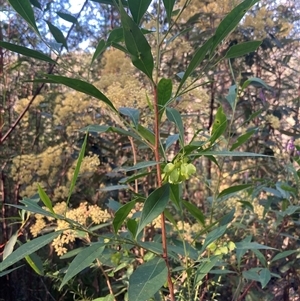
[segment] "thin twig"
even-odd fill
[[[253,280],[247,287],[237,300],[238,301],[244,300],[243,299],[246,295],[252,286],[254,285],[255,281]]]
[[[101,263],[98,258],[97,261],[98,266],[102,272],[106,280],[106,281],[110,294],[114,296],[114,295],[112,287],[108,276],[107,275],[107,274],[103,268]],[[116,301],[115,297],[114,297],[114,301]]]

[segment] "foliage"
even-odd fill
[[[239,1],[233,6],[231,1],[201,3],[197,1],[144,1],[87,1],[82,9],[98,4],[105,16],[115,20],[110,32],[102,32],[103,38],[90,42],[96,49],[93,54],[68,52],[78,47],[81,41],[72,39],[71,32],[80,23],[80,12],[77,17],[58,10],[56,15],[72,24],[67,33],[60,23],[51,19],[53,6],[37,1],[10,0],[8,4],[27,22],[33,47],[21,46],[12,38],[0,42],[1,51],[8,49],[8,67],[0,72],[3,78],[11,78],[17,69],[30,93],[16,89],[18,97],[14,99],[4,84],[2,98],[11,102],[9,110],[1,114],[1,140],[7,175],[16,186],[14,200],[7,209],[6,191],[10,191],[2,170],[2,212],[9,212],[1,218],[5,226],[9,215],[13,222],[10,226],[14,234],[9,237],[3,225],[1,232],[5,244],[0,270],[2,276],[15,273],[15,265],[24,259],[37,274],[55,283],[54,299],[66,297],[81,300],[241,300],[269,299],[275,297],[271,279],[283,277],[286,270],[296,276],[297,244],[293,239],[297,226],[299,187],[299,147],[297,131],[299,100],[280,99],[294,82],[296,59],[291,57],[295,41],[280,38],[293,31],[292,25],[281,18],[278,27],[272,16],[276,11],[266,10],[258,0]],[[266,58],[272,55],[276,60],[284,48],[285,59],[273,65]],[[291,137],[285,151],[279,138],[281,134]],[[41,64],[26,78],[32,62]],[[52,42],[45,39],[44,30],[52,34]],[[258,22],[250,36],[247,32],[253,25],[254,19]],[[44,16],[48,27],[40,26]],[[199,25],[207,30],[199,35]],[[17,118],[17,123],[11,123],[11,115]],[[46,245],[53,249],[47,256]],[[195,4],[202,12],[195,14]],[[19,144],[13,143],[17,138],[24,141]],[[21,214],[13,218],[17,208]],[[220,96],[216,107],[216,93]],[[283,290],[290,290],[290,283]]]

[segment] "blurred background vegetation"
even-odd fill
[[[217,217],[236,209],[231,237],[238,241],[250,234],[255,236],[257,241],[279,249],[299,249],[299,207],[289,214],[282,214],[288,203],[298,207],[300,193],[297,167],[299,162],[300,140],[299,120],[300,98],[299,55],[300,21],[300,2],[295,0],[285,1],[263,0],[248,13],[239,26],[218,50],[217,57],[221,57],[231,45],[255,39],[263,41],[258,50],[244,57],[231,60],[234,75],[241,84],[250,77],[259,77],[267,83],[267,87],[258,83],[251,85],[239,99],[234,123],[227,137],[234,140],[240,134],[253,129],[254,134],[240,150],[270,155],[268,159],[223,158],[221,172],[205,157],[197,161],[197,175],[186,183],[184,198],[198,207],[208,216],[212,214],[211,199],[216,189],[222,190],[236,184],[253,184],[251,191],[243,192],[228,198],[212,213]],[[36,97],[20,122],[13,126],[18,117],[28,106],[38,87],[32,80],[37,76],[49,72],[48,64],[0,48],[0,206],[1,212],[0,251],[18,227],[20,219],[17,209],[6,205],[19,203],[20,199],[36,195],[38,183],[44,188],[59,211],[64,205],[84,135],[79,130],[89,125],[114,125],[116,122],[100,102],[83,94],[55,84],[46,84]],[[119,16],[114,6],[101,4],[96,1],[86,1],[75,11],[69,0],[33,0],[32,3],[40,32],[55,49],[60,48],[51,35],[45,20],[58,27],[67,37],[68,51],[64,50],[52,73],[90,81],[104,93],[117,107],[131,107],[141,109],[143,126],[152,126],[147,99],[151,93],[147,80],[133,67],[129,58],[120,50],[109,48],[90,65],[92,54],[100,39],[106,39],[112,30],[120,26]],[[108,187],[117,184],[124,175],[115,169],[120,166],[134,164],[132,144],[128,139],[112,133],[97,134],[92,132],[88,138],[88,146],[80,172],[80,176],[71,200],[70,216],[79,210],[78,216],[88,215],[95,225],[111,220],[113,201],[123,203],[131,199],[130,191],[109,191]],[[88,300],[105,295],[105,280],[96,272],[90,274],[82,273],[59,292],[60,271],[66,264],[57,257],[84,241],[70,237],[59,254],[54,246],[40,252],[46,272],[44,276],[37,276],[28,266],[1,279],[0,300]],[[240,1],[224,0],[193,0],[172,29],[162,53],[161,75],[173,79],[175,86],[191,59],[191,54],[211,36],[219,23]],[[229,65],[225,60],[215,66],[207,66],[205,76],[196,84],[200,86],[177,99],[176,106],[184,117],[186,138],[188,142],[198,130],[204,138],[210,131],[216,108],[221,104],[228,117],[232,113],[226,98],[230,87],[233,83]],[[0,40],[28,47],[53,56],[35,34],[16,14],[6,0],[0,2]],[[300,284],[296,257],[288,263],[284,260],[274,268],[283,278],[277,279],[264,291],[255,287],[249,291],[247,300],[295,300],[290,297]],[[24,240],[57,226],[49,220],[33,215],[24,229]],[[129,254],[125,261],[127,268],[114,273],[114,288],[121,291],[126,284],[126,272],[137,263]],[[187,216],[173,231],[183,230],[185,239],[192,240],[199,230],[192,217]],[[157,42],[151,31],[155,26],[152,16],[157,14],[158,8],[155,2],[143,20],[143,27],[151,32],[146,36],[152,46]],[[223,291],[222,300],[231,300],[239,278],[232,276],[214,289]],[[147,195],[153,187],[153,181],[148,177],[138,182],[138,189]],[[162,131],[167,135],[174,133],[174,125],[165,121]],[[107,266],[117,266],[120,259],[107,254]],[[71,14],[78,19],[72,23],[63,20],[59,13]],[[139,148],[138,156],[145,160],[153,160],[145,150]],[[249,266],[255,267],[258,262],[249,255]],[[100,220],[93,219],[93,211],[104,218]],[[265,299],[255,299],[257,289]],[[170,160],[176,151],[176,146],[169,152]],[[98,231],[111,231],[108,225]],[[185,1],[181,0],[176,4],[179,8]],[[11,127],[15,127],[10,135],[6,135]],[[163,25],[167,22],[162,18],[159,22]],[[255,118],[248,122],[253,113]]]

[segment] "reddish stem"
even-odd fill
[[[154,89],[154,123],[155,145],[154,152],[155,156],[155,160],[159,163],[156,166],[157,176],[157,187],[161,187],[162,185],[161,168],[159,162],[160,162],[160,156],[159,152],[160,146],[160,129],[159,131],[160,124],[159,115],[158,98],[157,91],[157,87],[155,84]],[[174,289],[171,274],[171,270],[169,265],[167,247],[167,237],[164,212],[162,212],[161,215],[162,240],[162,244],[163,252],[162,256],[165,261],[167,267],[168,273],[167,279],[170,296],[170,301],[175,301]]]

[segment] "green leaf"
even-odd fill
[[[67,207],[69,203],[69,202],[76,184],[76,183],[80,169],[81,164],[85,154],[86,145],[87,145],[88,132],[87,132],[78,157],[76,166],[74,172],[74,174],[72,178],[71,183],[67,200]]]
[[[133,123],[136,129],[138,126],[138,124],[140,115],[140,111],[138,109],[125,107],[120,107],[119,110],[120,113],[126,116],[128,116]]]
[[[55,214],[55,212],[53,210],[52,203],[50,199],[46,193],[40,185],[38,183],[38,191],[40,198],[44,204],[49,210],[51,212]]]
[[[184,128],[181,116],[179,112],[176,109],[168,107],[166,109],[166,114],[169,121],[174,122],[179,132],[180,141],[183,147],[184,143]]]
[[[129,131],[123,130],[124,129],[118,127],[114,127],[103,125],[90,125],[86,127],[85,127],[79,131],[86,132],[86,131],[91,132],[97,133],[112,132],[117,133],[121,135],[128,136],[132,137],[138,140],[143,143],[145,143],[144,142],[139,135],[137,135],[134,133]]]
[[[260,154],[253,153],[247,152],[228,151],[225,150],[223,151],[205,151],[199,152],[197,153],[197,157],[204,155],[206,156],[209,155],[222,157],[226,156],[239,157],[271,157],[271,156]],[[193,157],[193,155],[189,156],[192,157]],[[196,157],[195,155],[194,157]]]
[[[106,4],[115,6],[116,2],[116,0],[92,0],[90,1],[96,2],[102,4]],[[128,2],[126,0],[122,0],[123,7],[124,6],[128,6]]]
[[[244,91],[249,85],[253,85],[254,87],[261,88],[265,88],[270,91],[273,91],[274,89],[265,83],[262,79],[255,77],[251,77],[244,82],[242,86],[242,91]]]
[[[74,23],[77,23],[77,18],[73,16],[70,14],[65,13],[61,12],[56,12],[59,17],[68,22],[76,24]]]
[[[146,12],[152,0],[142,0],[144,1],[136,0],[128,0],[128,5],[134,21],[138,24],[139,24],[143,16]]]
[[[157,216],[163,212],[166,207],[169,200],[170,192],[170,188],[168,184],[166,184],[161,187],[158,188],[151,193],[145,201],[140,220],[136,236],[142,231],[145,226],[153,221]]]
[[[150,46],[142,32],[138,26],[127,14],[124,9],[122,5],[120,5],[121,22],[123,27],[124,33],[125,44],[128,51],[130,53],[132,62],[134,66],[144,73],[152,80],[152,74],[154,66],[153,56],[152,55]]]
[[[255,52],[262,42],[263,41],[249,41],[247,42],[241,43],[233,46],[228,50],[225,56],[225,58],[229,59],[243,56],[251,52]]]
[[[161,117],[164,111],[165,105],[167,104],[171,97],[172,93],[172,81],[169,79],[162,78],[159,82],[157,88],[158,100],[159,112],[160,117]]]
[[[24,266],[25,265],[20,265],[20,266],[7,270],[1,273],[0,272],[0,277],[2,277],[20,268]]]
[[[195,70],[205,58],[207,53],[208,53],[209,49],[211,49],[212,42],[212,38],[211,38],[205,42],[196,52],[190,62],[183,76],[182,77],[176,94],[178,94],[178,92],[187,79]]]
[[[136,201],[134,200],[127,203],[118,209],[115,213],[114,219],[113,221],[113,225],[115,233],[117,233],[120,228],[130,212],[134,207],[136,203]]]
[[[146,128],[139,124],[138,127],[138,132],[142,138],[149,142],[150,144],[154,146],[155,142],[155,137],[153,132],[147,128]]]
[[[155,161],[143,161],[145,162],[140,162],[133,166],[128,167],[124,166],[123,166],[118,169],[122,170],[127,171],[125,172],[137,170],[153,166],[159,164]]]
[[[109,99],[96,88],[96,87],[89,83],[82,81],[78,79],[70,78],[61,76],[53,75],[46,75],[46,77],[50,80],[42,80],[42,81],[62,84],[71,88],[78,91],[94,97],[102,101],[106,104],[113,110],[117,113],[117,111]]]
[[[101,39],[98,44],[92,58],[91,63],[92,64],[99,56],[100,55],[101,55],[106,48],[106,44],[104,40],[105,39]]]
[[[59,259],[67,259],[75,256],[81,252],[84,248],[85,247],[80,247],[75,249],[74,249],[70,251],[69,251],[63,255],[59,257],[61,258]]]
[[[133,301],[146,301],[153,297],[156,292],[163,286],[167,279],[167,268],[164,259],[157,257],[152,260],[141,265],[136,269],[130,277],[129,280],[128,296],[128,300]]]
[[[123,189],[127,189],[131,188],[127,185],[113,185],[111,186],[107,186],[103,188],[100,188],[99,191],[107,191],[105,192],[119,190]]]
[[[256,242],[250,242],[243,240],[243,241],[235,243],[236,245],[236,249],[244,250],[261,249],[275,250],[277,249],[264,245],[260,244]]]
[[[128,55],[130,54],[127,49],[123,46],[117,43],[113,42],[111,42],[111,46],[123,52],[127,55]]]
[[[63,34],[60,29],[55,26],[50,22],[45,20],[51,33],[56,41],[56,42],[61,44],[68,50],[67,42]]]
[[[35,7],[41,10],[42,10],[42,8],[40,4],[37,0],[30,0],[30,3]]]
[[[187,201],[182,201],[183,204],[192,216],[198,220],[202,226],[205,226],[205,217],[201,210],[194,205],[194,204]]]
[[[91,265],[95,260],[97,258],[102,254],[105,248],[105,246],[101,243],[95,243],[83,249],[73,260],[70,264],[64,277],[60,286],[59,290],[72,278],[75,276],[83,270]]]
[[[251,185],[253,184],[242,184],[240,185],[232,186],[223,190],[223,191],[219,193],[218,198],[221,198],[227,195],[238,192],[239,191],[241,191],[246,189],[253,186]]]
[[[227,118],[223,111],[223,110],[222,106],[220,106],[217,111],[212,128],[212,134],[210,140],[211,144],[212,144],[223,134],[227,127]]]
[[[230,149],[231,151],[242,145],[244,143],[256,132],[256,129],[253,129],[249,131],[237,138],[237,140],[232,146]]]
[[[271,278],[271,274],[268,268],[262,268],[256,267],[258,268],[253,268],[247,271],[243,271],[243,273],[242,274],[245,279],[257,281],[261,283],[263,290],[269,282]]]
[[[140,173],[136,173],[131,176],[126,177],[119,180],[119,183],[123,184],[126,183],[130,183],[136,180],[137,179],[141,178],[145,178],[145,177],[150,175],[152,173],[150,172],[142,172]]]
[[[179,134],[176,134],[168,136],[167,140],[166,138],[165,151],[167,151],[170,146],[176,142],[179,138]]]
[[[107,296],[94,299],[91,301],[114,301],[115,299],[114,295],[109,294],[108,296],[107,294]]]
[[[234,110],[236,104],[237,98],[237,92],[236,85],[231,85],[233,86],[230,86],[228,95],[225,97],[228,102],[230,105],[232,110]]]
[[[171,19],[174,5],[175,4],[175,0],[163,0],[164,5],[166,12],[169,25],[171,23]]]
[[[29,255],[38,250],[52,241],[64,231],[55,231],[55,232],[44,235],[40,237],[34,239],[24,244],[17,249],[12,253],[4,260],[0,263],[0,271],[2,271],[7,268],[18,262],[26,256]]]
[[[261,264],[265,267],[269,266],[268,265],[267,261],[264,255],[259,250],[255,249],[252,250],[252,251],[259,260]]]
[[[9,3],[20,16],[27,22],[38,35],[40,35],[36,24],[33,10],[31,4],[29,0],[8,0]]]
[[[242,262],[243,255],[244,256],[246,254],[248,249],[247,248],[245,249],[240,249],[237,247],[237,243],[235,244],[236,246],[236,255],[238,264],[238,268],[239,270]],[[253,236],[249,235],[245,237],[240,243],[244,245],[246,245],[250,243],[251,243],[252,237]]]
[[[114,43],[118,43],[124,40],[124,31],[122,27],[118,28],[115,28],[110,32],[107,40],[107,44],[111,45],[114,41]]]
[[[8,205],[22,210],[28,211],[34,213],[42,214],[42,215],[50,217],[55,218],[56,215],[42,208],[35,202],[30,199],[22,199],[24,200],[19,201],[25,205],[25,206],[16,205],[10,204]]]
[[[194,283],[194,288],[196,288],[202,279],[207,275],[220,259],[220,257],[218,256],[212,256],[209,258],[205,259],[205,261],[199,265],[196,271],[196,273]]]
[[[20,46],[6,42],[0,41],[0,47],[2,47],[9,50],[26,56],[37,59],[43,61],[50,62],[48,63],[56,64],[56,62],[46,55],[38,51],[34,50],[21,46]]]
[[[43,263],[41,259],[36,253],[33,253],[24,257],[27,262],[36,273],[41,276],[44,276],[44,272]]]
[[[213,242],[214,242],[219,238],[226,232],[227,226],[228,225],[225,225],[221,226],[208,233],[203,244],[202,248],[200,253],[204,252],[207,246]]]
[[[271,263],[281,259],[283,258],[287,259],[286,258],[292,254],[299,252],[298,250],[286,250],[288,251],[284,251],[275,255],[271,260]]]
[[[223,216],[222,217],[219,221],[219,226],[221,226],[229,224],[234,219],[235,209],[234,207],[230,212]]]
[[[18,231],[14,233],[10,238],[5,245],[3,253],[3,260],[5,260],[13,251],[15,245],[17,241],[18,235]]]
[[[128,219],[127,223],[127,227],[129,231],[132,235],[132,237],[136,237],[137,229],[138,229],[138,225],[136,221],[137,220],[132,219]]]
[[[211,51],[210,51],[212,56],[213,55],[216,48],[226,37],[226,36],[232,32],[250,8],[260,0],[244,0],[244,1],[234,8],[220,23],[213,37],[213,41]]]

